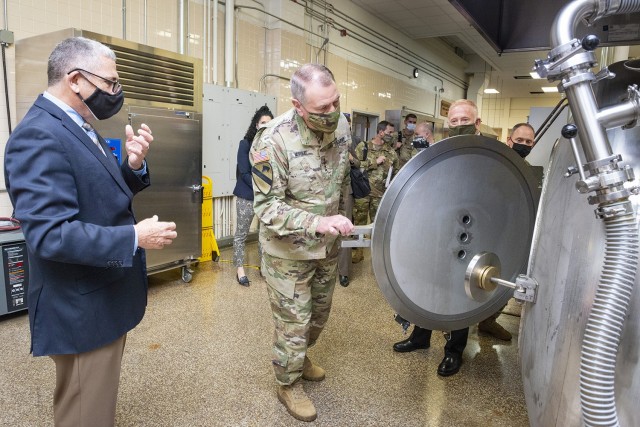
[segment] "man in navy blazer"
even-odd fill
[[[132,208],[132,197],[150,184],[145,156],[153,139],[150,128],[143,124],[135,135],[130,125],[125,128],[127,158],[119,165],[101,137],[95,133],[89,122],[110,117],[120,110],[124,100],[116,69],[115,54],[109,48],[95,41],[79,37],[65,40],[56,46],[48,60],[48,88],[36,101],[8,140],[5,156],[5,182],[17,217],[21,222],[28,250],[30,277],[28,301],[33,356],[49,355],[56,364],[56,387],[54,393],[54,416],[56,426],[113,426],[121,362],[127,332],[140,322],[144,314],[147,298],[147,284],[144,249],[160,249],[177,237],[174,222],[159,222],[156,216],[136,223]]]

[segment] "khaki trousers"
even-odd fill
[[[111,343],[92,351],[78,354],[58,355],[50,355],[56,366],[56,385],[54,393],[54,419],[56,427],[112,427],[115,422],[115,414],[122,357],[126,339],[126,334]]]

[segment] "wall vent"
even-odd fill
[[[15,65],[16,73],[16,90],[17,120],[22,119],[32,104],[34,99],[47,88],[47,60],[54,47],[61,41],[69,37],[83,36],[100,42],[108,46],[117,54],[117,69],[125,94],[125,103],[131,106],[159,108],[202,113],[203,72],[201,59],[180,54],[174,52],[79,29],[68,28],[62,30],[22,39],[16,41]]]
[[[169,104],[178,107],[187,107],[196,108],[198,99],[203,94],[196,92],[195,63],[183,61],[178,59],[132,49],[115,44],[105,43],[116,53],[118,73],[125,93],[125,97],[129,100],[133,99],[155,103]]]

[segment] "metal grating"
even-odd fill
[[[186,107],[197,107],[196,88],[196,75],[195,64],[164,56],[155,55],[144,51],[127,48],[116,44],[105,43],[116,53],[118,73],[127,99],[134,99],[156,103],[162,103]]]

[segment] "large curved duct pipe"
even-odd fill
[[[604,266],[590,313],[588,318],[582,345],[580,379],[580,393],[583,421],[586,426],[619,426],[615,398],[615,379],[617,354],[635,280],[638,260],[638,228],[635,210],[623,192],[617,198],[615,189],[593,187],[598,193],[599,209],[617,213],[603,216],[605,225],[605,247]],[[593,177],[612,171],[598,162],[612,157],[612,152],[602,120],[594,120],[601,112],[598,108],[591,85],[593,79],[590,69],[593,64],[588,57],[578,54],[573,58],[567,57],[560,60],[564,67],[562,74],[563,85],[569,101],[585,156]],[[588,19],[592,22],[606,16],[640,11],[640,0],[574,0],[563,9],[554,22],[551,33],[552,45],[556,54],[579,46],[574,37],[577,25],[583,19]]]
[[[605,220],[605,257],[604,266],[592,308],[587,323],[582,346],[580,380],[580,393],[584,425],[589,426],[619,426],[615,398],[615,380],[617,352],[634,285],[638,260],[638,227],[634,213]]]
[[[573,112],[587,162],[605,158],[612,154],[605,130],[598,122],[592,119],[598,112],[597,105],[590,82],[584,82],[566,87],[565,91]],[[575,39],[575,31],[580,21],[587,18],[592,22],[603,17],[618,14],[640,12],[640,0],[617,0],[612,1],[592,0],[575,0],[567,5],[558,15],[554,21],[551,32],[551,43],[553,48],[569,44]],[[584,63],[569,72],[570,77],[589,72],[591,64]]]
[[[557,16],[552,26],[551,35],[551,46],[555,47],[569,42],[574,38],[575,30],[582,19],[589,18],[589,22],[593,22],[604,17],[613,15],[640,12],[640,0],[615,0],[611,1],[593,0],[575,0],[567,5]]]

